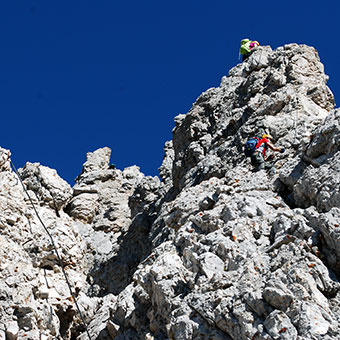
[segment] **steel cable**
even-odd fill
[[[65,269],[58,251],[52,236],[51,234],[45,225],[40,216],[22,180],[20,175],[14,165],[12,161],[10,159],[10,163],[14,171],[18,177],[21,184],[31,204],[36,215],[50,239],[51,243],[53,247],[63,274],[65,278],[65,280],[68,286],[72,297],[80,317],[87,334],[89,340],[92,340],[88,330],[88,328],[75,296],[73,292],[72,288],[67,275]]]

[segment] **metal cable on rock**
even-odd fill
[[[10,159],[10,163],[20,182],[32,206],[35,213],[43,227],[50,239],[51,243],[53,247],[63,274],[65,278],[65,280],[69,288],[70,292],[82,322],[86,332],[89,339],[90,340],[92,340],[88,330],[88,328],[82,313],[78,304],[67,275],[65,269],[58,251],[52,236],[39,215],[37,210],[24,184],[19,173],[18,172],[13,163]]]

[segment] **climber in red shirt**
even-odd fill
[[[272,143],[272,136],[268,135],[269,134],[264,134],[258,142],[255,148],[255,151],[251,157],[251,162],[254,167],[256,171],[264,169],[268,169],[272,167],[272,164],[265,164],[265,162],[269,158],[265,159],[265,155],[268,148],[274,151],[283,153],[286,150],[282,147],[275,147]]]

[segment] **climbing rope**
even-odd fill
[[[70,292],[82,322],[86,332],[89,339],[90,340],[92,340],[88,330],[88,328],[75,296],[73,292],[72,288],[67,275],[65,269],[58,251],[52,236],[39,215],[35,206],[19,174],[12,161],[10,159],[10,163],[20,182],[32,206],[35,213],[43,227],[50,239],[51,243],[53,247],[63,274],[65,278],[65,280],[69,288]]]

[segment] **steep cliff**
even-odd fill
[[[40,217],[35,212],[15,173],[9,167],[8,151],[1,149],[0,236],[0,339],[89,339],[63,275],[63,267],[68,277],[92,339],[205,340],[338,339],[340,332],[340,283],[340,222],[340,110],[334,110],[334,98],[326,83],[328,79],[315,49],[304,45],[289,44],[273,51],[269,46],[258,47],[245,62],[236,66],[222,79],[219,87],[210,89],[199,96],[189,112],[176,117],[172,141],[166,142],[164,160],[159,172],[162,180],[143,175],[136,166],[121,170],[109,168],[110,148],[103,148],[89,154],[73,189],[52,170],[37,163],[28,163],[19,173]],[[254,172],[249,159],[243,155],[242,146],[249,136],[271,133],[276,145],[285,147],[285,153],[275,155],[274,169]],[[62,261],[62,267],[39,218],[43,220],[54,240]]]

